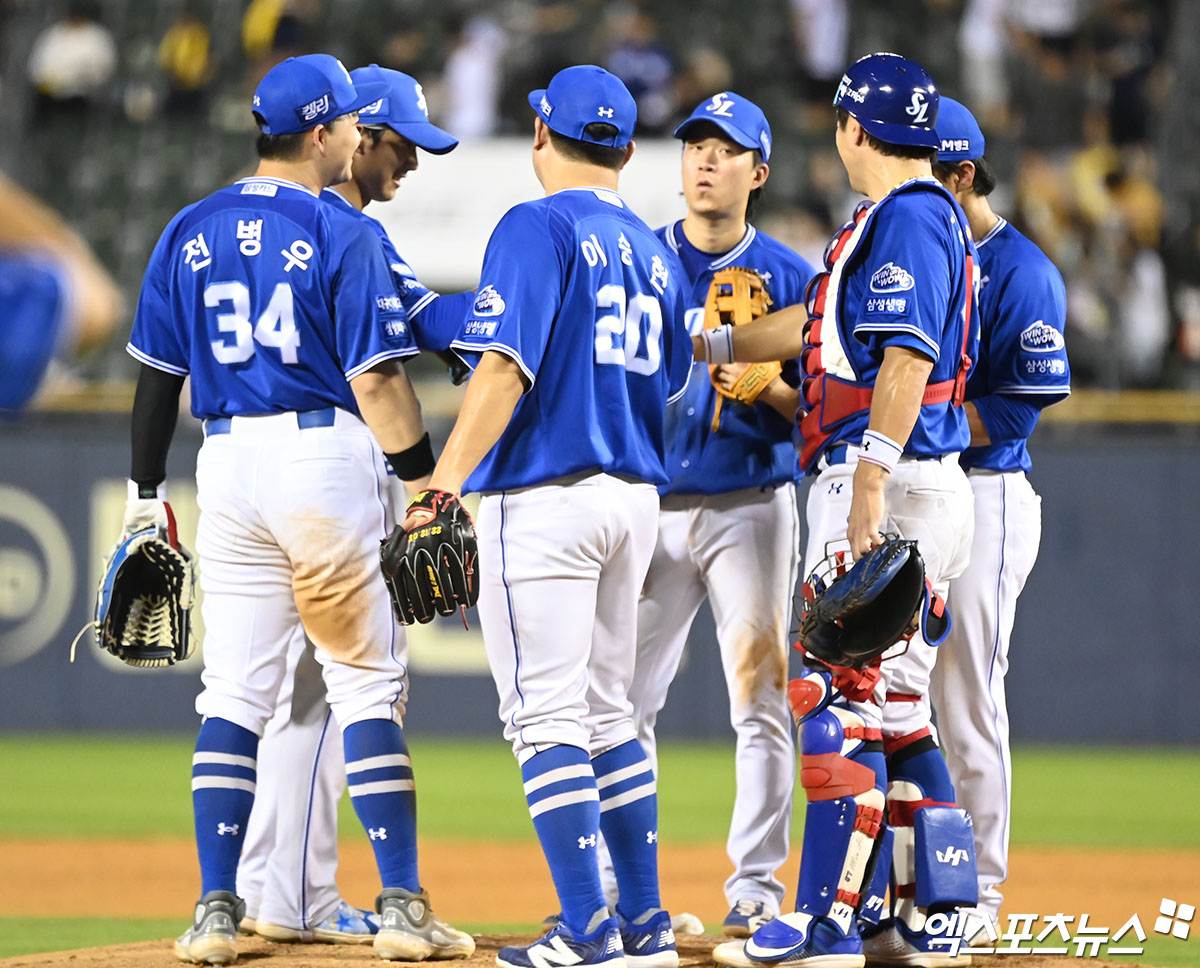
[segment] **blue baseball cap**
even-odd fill
[[[637,118],[636,102],[620,78],[593,64],[564,68],[552,78],[548,87],[530,92],[527,102],[550,129],[566,137],[585,142],[621,148],[632,140]],[[584,128],[594,122],[604,122],[616,126],[618,133],[610,139],[597,139],[587,135]]]
[[[381,96],[382,90],[357,89],[347,70],[337,58],[327,54],[310,54],[288,58],[270,69],[260,82],[253,96],[253,111],[263,119],[259,126],[264,134],[279,135],[306,131],[370,104]]]
[[[676,127],[672,135],[677,138],[686,139],[688,130],[701,122],[709,122],[716,125],[735,143],[747,149],[756,149],[762,152],[763,161],[769,161],[772,143],[771,129],[763,112],[756,104],[732,91],[725,91],[698,105],[689,117]]]
[[[404,73],[374,64],[353,70],[349,75],[358,90],[381,89],[385,92],[381,97],[358,110],[360,123],[366,125],[385,125],[414,144],[433,154],[446,154],[458,145],[458,140],[429,121],[427,104],[421,85],[412,77]]]
[[[942,95],[936,122],[936,130],[940,143],[937,157],[939,161],[955,162],[980,158],[985,154],[985,140],[977,121],[970,111],[962,103]]]

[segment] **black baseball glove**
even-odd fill
[[[405,521],[411,525],[407,530],[401,524],[380,544],[381,567],[398,621],[405,625],[430,623],[436,613],[451,616],[457,609],[473,606],[478,599],[478,583],[475,569],[478,556],[477,540],[471,517],[455,494],[433,489],[421,492],[409,506]]]
[[[921,627],[927,644],[938,645],[949,631],[950,618],[943,602],[926,581],[924,563],[915,542],[892,536],[850,566],[844,554],[829,556],[803,586],[804,608],[798,641],[805,652],[826,665],[860,669],[872,663],[896,643],[908,640]]]
[[[146,667],[169,666],[188,657],[192,649],[190,615],[194,597],[195,575],[191,556],[169,529],[153,526],[138,531],[122,539],[108,557],[98,590],[94,624],[99,646],[131,666]]]

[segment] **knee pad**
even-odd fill
[[[832,705],[806,720],[801,727],[801,761],[800,778],[808,799],[796,911],[834,920],[848,935],[862,901],[862,889],[881,829],[885,799],[878,785],[876,770],[852,758],[874,753],[879,759],[877,731],[867,729],[859,716],[852,711]]]
[[[919,785],[911,780],[896,780],[889,784],[887,799],[888,820],[894,835],[893,864],[893,893],[895,913],[914,931],[922,930],[928,913],[977,903],[978,887],[974,848],[973,827],[969,814],[952,803],[937,802],[927,798]]]

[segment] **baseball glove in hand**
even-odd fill
[[[98,590],[94,624],[100,646],[131,666],[144,667],[170,666],[190,655],[192,649],[190,615],[194,597],[195,574],[191,554],[179,544],[172,515],[167,507],[168,527],[150,526],[122,538],[107,559]]]
[[[458,609],[473,606],[478,599],[478,583],[475,568],[478,556],[477,539],[471,518],[456,495],[445,491],[430,489],[419,494],[409,506],[405,522],[410,525],[407,530],[400,524],[380,545],[381,566],[398,621],[405,625],[430,623],[436,613],[450,616]]]
[[[705,304],[704,329],[710,329],[723,325],[742,325],[768,313],[772,302],[762,277],[756,270],[736,266],[717,270],[710,284]],[[722,386],[717,378],[717,366],[710,366],[710,378],[719,395],[713,415],[712,428],[714,432],[719,428],[723,399],[729,399],[752,405],[765,388],[782,371],[779,362],[751,364],[739,378],[729,387]]]
[[[897,642],[908,640],[920,627],[929,646],[940,644],[950,629],[950,618],[943,602],[926,582],[924,564],[915,543],[892,535],[849,567],[845,552],[828,557],[803,586],[804,608],[798,641],[806,653],[828,666],[860,669],[872,663]]]

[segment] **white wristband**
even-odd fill
[[[733,363],[733,325],[725,324],[702,332],[702,337],[706,363],[712,365]]]
[[[131,479],[127,479],[127,500],[132,501],[141,500],[139,485]],[[150,500],[166,501],[167,497],[166,481],[164,480],[157,485],[155,498]]]
[[[890,473],[903,454],[903,447],[888,437],[876,431],[868,430],[864,432],[858,454],[858,460],[874,464],[883,468]]]

